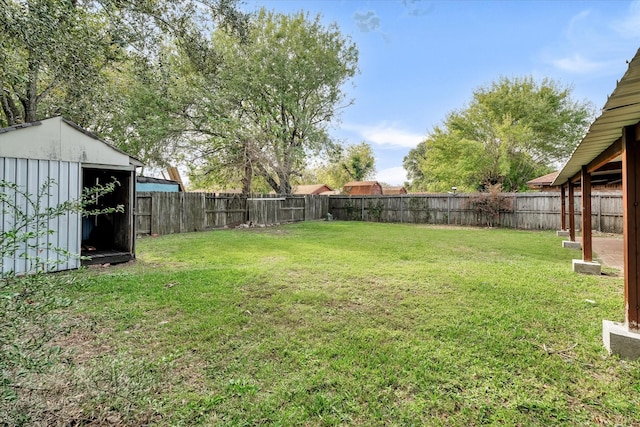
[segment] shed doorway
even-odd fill
[[[116,212],[83,217],[81,234],[82,238],[81,254],[83,258],[83,265],[127,262],[133,259],[133,234],[130,209],[131,209],[132,180],[130,171],[82,167],[82,186],[83,190],[117,181],[114,191],[95,199],[87,206],[87,210],[113,208],[119,205],[124,206],[124,212]]]

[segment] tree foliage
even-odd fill
[[[357,71],[357,51],[354,44],[340,33],[336,25],[322,26],[319,17],[312,19],[302,13],[289,16],[262,11],[253,18],[245,39],[218,30],[213,37],[213,49],[223,57],[217,80],[215,98],[209,98],[207,115],[199,114],[207,120],[200,122],[208,139],[206,144],[201,144],[203,163],[197,171],[201,173],[210,173],[223,168],[228,177],[241,180],[245,193],[250,190],[253,177],[261,177],[276,193],[289,194],[292,189],[292,180],[302,175],[309,154],[316,154],[332,145],[327,133],[328,126],[342,108],[350,104],[345,98],[343,86]]]
[[[89,129],[151,166],[165,166],[186,160],[193,167],[194,177],[206,175],[201,181],[223,181],[226,187],[242,185],[246,192],[264,183],[281,193],[290,193],[292,179],[300,175],[309,156],[334,145],[327,136],[327,126],[350,101],[345,99],[343,85],[357,72],[357,50],[348,38],[342,36],[335,25],[323,26],[319,17],[312,19],[301,13],[289,16],[261,11],[251,19],[236,10],[234,0],[0,0],[0,104],[0,126],[14,125],[60,114]]]
[[[242,36],[246,18],[235,9],[235,0],[0,0],[0,126],[29,122],[54,115],[60,114],[114,142],[129,153],[153,164],[166,163],[167,147],[171,148],[185,128],[172,120],[192,104],[194,97],[187,99],[182,91],[186,83],[181,74],[172,74],[166,62],[169,53],[179,49],[187,60],[203,68],[214,69],[220,59],[211,49],[207,34],[219,27],[230,28]]]
[[[502,78],[487,87],[480,88],[474,92],[472,100],[466,108],[449,114],[441,125],[436,127],[431,134],[405,157],[404,162],[413,190],[445,191],[456,185],[459,189],[475,190],[498,184],[506,191],[525,190],[527,181],[552,170],[565,160],[586,131],[593,115],[590,103],[573,101],[570,90],[551,80],[536,81],[531,77],[513,79]]]
[[[0,57],[0,101],[2,108],[2,124],[7,125],[34,121],[39,118],[38,109],[46,105],[41,114],[50,115],[60,110],[64,103],[98,82],[102,67],[117,56],[119,47],[114,41],[105,17],[90,8],[85,8],[72,1],[31,0],[27,1],[5,0],[0,3]]]
[[[373,178],[375,171],[375,157],[372,149],[370,145],[363,141],[361,143],[344,147],[337,145],[330,155],[327,162],[323,165],[311,170],[308,177],[306,177],[308,182],[324,183],[333,188],[342,188],[347,182],[354,181],[362,181]]]

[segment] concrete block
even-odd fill
[[[564,240],[562,243],[562,247],[564,248],[577,249],[581,249],[581,244],[580,242]]]
[[[603,320],[603,343],[610,354],[619,355],[621,358],[629,360],[635,360],[640,358],[640,333],[635,331],[630,331],[627,325],[611,321]]]
[[[587,274],[600,275],[601,273],[601,265],[596,262],[589,262],[577,259],[574,259],[572,263],[573,271],[577,273]]]
[[[567,230],[557,230],[556,234],[560,237],[568,237],[570,236],[570,232]]]

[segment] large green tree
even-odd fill
[[[203,156],[196,173],[218,173],[224,167],[226,176],[240,181],[245,192],[250,191],[253,177],[261,178],[278,194],[291,194],[292,180],[301,175],[306,166],[308,157],[332,145],[327,133],[328,126],[337,116],[340,109],[350,104],[342,88],[357,71],[357,48],[347,37],[343,36],[335,25],[323,26],[319,17],[312,19],[302,13],[291,15],[277,14],[261,10],[251,22],[246,37],[241,38],[223,31],[217,31],[213,38],[213,50],[222,56],[221,67],[215,77],[216,85],[215,90],[211,90],[205,114],[194,108],[192,116],[207,137],[207,144],[197,143]]]
[[[112,140],[133,154],[155,163],[161,162],[163,148],[178,132],[170,126],[172,116],[180,115],[182,109],[188,108],[195,95],[187,102],[184,97],[174,97],[175,80],[180,80],[163,61],[169,52],[180,50],[188,60],[201,68],[214,69],[219,57],[211,52],[207,34],[217,27],[233,28],[242,34],[245,17],[234,8],[235,0],[0,0],[0,125],[11,125],[35,120],[56,114],[62,114]]]
[[[338,145],[332,151],[324,164],[310,170],[306,177],[306,181],[316,183],[324,183],[333,188],[342,188],[347,182],[354,181],[362,181],[373,178],[375,171],[375,157],[370,144],[363,142],[345,147]]]
[[[571,99],[571,89],[548,79],[537,81],[530,77],[509,79],[503,77],[490,85],[476,90],[469,105],[464,109],[450,113],[441,125],[436,127],[431,134],[405,157],[404,162],[409,178],[413,179],[411,186],[413,190],[446,191],[455,186],[463,190],[475,190],[498,184],[506,191],[525,190],[527,181],[557,167],[566,159],[585,133],[593,117],[593,107],[587,102],[579,102]]]
[[[82,7],[75,1],[31,0],[27,1],[1,0],[0,5],[0,83],[1,124],[6,125],[35,121],[43,115],[51,115],[63,108],[65,101],[95,84],[100,78],[100,70],[118,55],[120,48],[114,40],[104,17],[90,8]]]

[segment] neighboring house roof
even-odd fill
[[[553,182],[558,175],[560,171],[555,171],[553,172],[536,178],[526,182],[531,187],[538,188],[536,187],[549,186]]]
[[[16,125],[0,129],[0,156],[46,160],[58,160],[91,164],[103,164],[113,166],[141,167],[144,163],[100,138],[91,132],[66,119],[58,116],[34,122]],[[18,137],[11,136],[11,132],[20,132]],[[25,143],[25,138],[29,141],[29,143]]]
[[[351,187],[368,186],[381,185],[376,181],[353,181],[345,184],[344,183],[344,187]]]
[[[145,183],[164,184],[177,185],[180,184],[176,181],[159,178],[142,176],[137,176],[135,180],[139,183]]]
[[[383,187],[383,194],[386,195],[392,195],[407,194],[407,192],[404,186],[392,186],[388,187]]]
[[[325,184],[312,184],[310,185],[300,185],[293,188],[293,194],[298,195],[315,195],[333,191],[332,188]]]
[[[640,91],[640,50],[638,50],[633,58],[629,63],[627,70],[606,102],[599,117],[592,123],[587,133],[577,147],[552,184],[561,185],[581,171],[582,165],[587,165],[618,139],[622,136],[622,129],[627,126],[634,125],[640,121],[640,99],[638,95]]]

